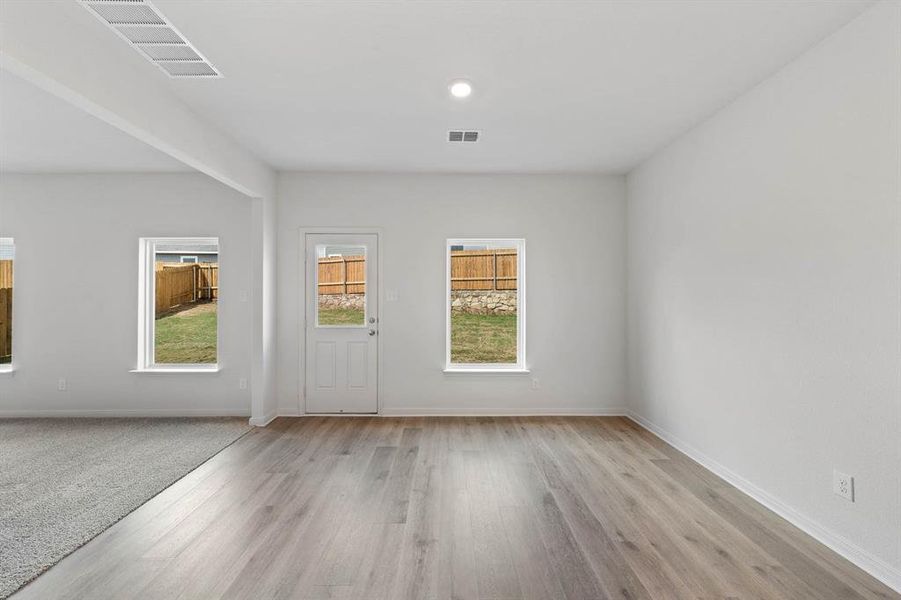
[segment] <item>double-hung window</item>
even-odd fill
[[[525,371],[525,239],[448,239],[446,247],[447,268],[446,322],[446,371]]]
[[[219,238],[142,238],[140,242],[141,264],[140,282],[138,370],[182,370],[186,371],[217,370],[218,364]],[[189,262],[181,260],[184,256],[199,257]]]

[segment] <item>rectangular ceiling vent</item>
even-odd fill
[[[477,142],[480,136],[480,132],[476,130],[450,130],[448,133],[448,142]]]
[[[171,78],[217,78],[222,77],[221,73],[169,22],[149,0],[78,0],[85,8],[164,72]]]

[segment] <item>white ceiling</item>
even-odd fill
[[[0,70],[0,171],[9,172],[150,172],[189,171],[188,167],[163,153],[8,72]]]
[[[869,0],[800,0],[458,1],[359,1],[153,0],[162,13],[225,75],[221,80],[171,80],[73,0],[2,2],[4,26],[20,33],[16,38],[82,57],[115,56],[121,68],[144,76],[155,91],[172,92],[192,110],[279,170],[322,170],[474,172],[624,172],[773,73],[871,5]],[[178,162],[7,73],[0,80],[0,168],[8,170],[79,171],[164,171],[184,169]],[[459,76],[472,80],[475,92],[468,101],[454,101],[447,92],[448,81]],[[447,129],[480,129],[482,140],[475,144],[448,144]],[[98,71],[95,80],[104,96],[115,97],[118,70]],[[47,39],[43,24],[52,19],[70,40]]]
[[[852,0],[609,1],[599,2],[529,1],[253,2],[249,1],[155,0],[155,4],[224,75],[219,81],[167,80],[167,84],[189,105],[278,169],[494,172],[626,171],[845,24],[871,3]],[[453,101],[445,85],[456,76],[471,79],[476,92],[467,102]],[[480,143],[449,145],[444,138],[450,128],[475,128],[484,132]],[[148,76],[167,78],[148,62]],[[96,35],[114,35],[97,22]],[[122,50],[143,59],[123,43]]]

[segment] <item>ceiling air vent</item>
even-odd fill
[[[448,142],[476,142],[479,140],[480,132],[476,130],[452,130],[448,132]]]
[[[159,11],[149,0],[77,0],[121,38],[140,51],[142,55],[172,78],[218,78],[223,75],[189,42],[180,33]]]

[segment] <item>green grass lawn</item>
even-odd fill
[[[517,332],[516,315],[451,314],[451,360],[455,363],[516,363]]]
[[[155,321],[155,362],[159,364],[198,364],[215,363],[217,359],[217,316],[216,303],[198,304],[186,311],[164,316]]]
[[[155,322],[155,363],[162,364],[188,363],[193,364],[215,363],[217,359],[216,349],[217,335],[217,315],[215,302],[196,305],[184,311],[164,316]],[[516,361],[516,315],[495,315],[453,314],[451,319],[452,335],[452,362],[457,363],[511,363]],[[320,325],[360,325],[364,323],[364,311],[353,309],[326,309],[319,312]]]
[[[319,308],[319,325],[353,325],[362,326],[365,322],[363,310],[359,309],[331,308]]]

